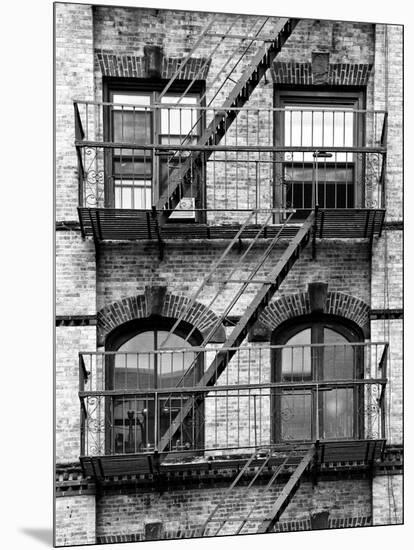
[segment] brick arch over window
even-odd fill
[[[147,287],[144,294],[123,298],[101,309],[97,314],[98,334],[98,346],[104,345],[106,337],[112,330],[128,321],[147,318],[153,314],[176,319],[181,315],[189,302],[189,298],[173,294],[167,291],[165,287]],[[195,302],[183,319],[192,325],[202,317],[202,323],[197,327],[204,338],[208,335],[212,327],[218,323],[218,316],[201,303]],[[222,324],[210,341],[217,343],[225,342],[225,329]]]
[[[121,54],[116,52],[105,50],[95,50],[95,58],[103,77],[134,78],[145,78],[149,77],[146,68],[145,57],[131,54]],[[195,58],[191,57],[186,63],[179,74],[179,79],[185,79],[190,80],[196,77],[199,80],[206,80],[210,66],[210,61],[204,58]],[[183,62],[183,58],[172,58],[163,56],[160,69],[160,77],[164,79],[170,79],[176,72]]]
[[[287,320],[292,318],[310,314],[314,311],[311,306],[311,302],[309,292],[300,293],[282,296],[269,304],[261,315],[258,322],[257,332],[262,334],[266,333],[270,339],[270,334],[282,323]],[[352,321],[358,325],[366,335],[369,333],[369,316],[370,308],[365,302],[353,296],[344,293],[333,291],[335,292],[327,292],[322,304],[321,312],[327,314],[338,316]]]
[[[367,86],[372,68],[372,64],[357,64],[341,63],[329,64],[324,75],[321,75],[316,72],[312,63],[282,62],[275,62],[270,70],[271,77],[274,84],[301,85],[311,86],[323,84],[333,86]]]

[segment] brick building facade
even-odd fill
[[[242,532],[284,531],[402,523],[402,26],[321,20],[295,20],[204,13],[59,3],[55,5],[56,67],[56,546],[176,538]],[[227,491],[239,473],[241,481]],[[281,502],[283,487],[289,496]]]

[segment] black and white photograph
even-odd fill
[[[289,16],[289,4],[274,4],[271,15],[259,11],[234,13],[167,7],[56,2],[53,6],[54,60],[54,354],[54,545],[58,547],[144,542],[211,539],[233,536],[253,544],[290,545],[285,533],[334,530],[338,539],[345,530],[403,525],[403,123],[404,25],[394,22],[376,22],[374,9],[370,19],[342,19]]]

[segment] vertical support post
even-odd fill
[[[313,175],[312,200],[312,208],[314,212],[314,219],[312,233],[312,259],[315,260],[316,258],[316,243],[317,223],[318,207],[319,209],[318,198],[318,167],[317,158],[320,152],[316,151],[313,155],[314,159],[313,164]]]
[[[319,384],[316,384],[316,402],[315,421],[316,424],[315,429],[315,437],[316,441],[319,441],[320,437],[319,430],[320,419],[319,418],[319,407],[320,409],[319,400]]]
[[[319,460],[320,443],[319,439],[316,439],[315,444],[315,448],[312,467],[311,471],[312,483],[314,488],[317,484],[318,480],[319,466],[320,461]]]
[[[254,402],[254,434],[255,448],[257,448],[257,414],[256,407],[256,394],[253,394]]]
[[[380,182],[379,189],[380,187],[379,193],[381,193],[382,194],[378,197],[378,201],[381,208],[386,208],[386,190],[385,186],[386,178],[386,153],[383,153],[382,156]]]
[[[80,455],[84,457],[85,451],[85,409],[84,398],[80,398]],[[79,390],[80,392],[84,391],[84,368],[82,355],[83,354],[79,353]]]
[[[380,400],[380,404],[381,410],[380,412],[381,416],[381,435],[385,440],[386,434],[386,387],[384,384],[382,387],[382,392]],[[387,362],[388,358],[389,348],[388,344],[386,344],[383,354],[383,360],[381,357],[381,376],[383,379],[387,379]]]
[[[158,220],[156,208],[155,206],[152,206],[152,210],[151,214],[154,221],[156,232],[159,249],[159,257],[160,261],[162,261],[164,257],[164,252],[165,244],[162,238]]]
[[[157,454],[158,453],[159,431],[159,407],[158,396],[158,392],[155,392],[154,397],[154,450]]]

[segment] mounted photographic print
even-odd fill
[[[69,3],[55,3],[56,364],[55,379],[55,545],[62,546],[271,533],[276,545],[279,532],[402,524],[402,125],[403,29],[401,25]]]

